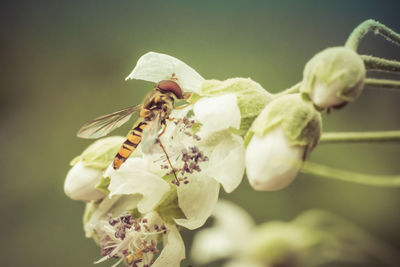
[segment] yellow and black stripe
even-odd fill
[[[137,126],[132,129],[127,138],[125,142],[123,143],[115,157],[113,163],[113,168],[115,169],[119,169],[120,167],[132,153],[140,143],[142,139],[142,135],[143,131],[147,125],[148,123],[145,121],[141,121]]]

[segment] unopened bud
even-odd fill
[[[360,56],[354,51],[348,48],[342,47],[332,47],[324,50],[315,55],[306,65],[304,69],[302,86],[300,90],[303,95],[312,100],[315,105],[321,108],[332,108],[344,106],[347,102],[353,102],[360,94],[364,86],[364,82],[366,74],[365,66]]]
[[[71,169],[68,173],[64,185],[64,191],[67,196],[74,200],[89,201],[94,200],[98,200],[104,197],[106,195],[95,187],[102,177],[103,172],[97,169],[90,167],[85,167],[82,162],[77,162]]]
[[[321,132],[321,117],[318,111],[316,111],[311,103],[303,100],[299,94],[293,94],[280,97],[269,103],[256,119],[250,129],[246,138],[247,149],[246,150],[246,170],[247,176],[251,185],[255,190],[264,191],[273,191],[282,189],[289,185],[296,177],[303,161],[314,147],[317,145]]]
[[[96,187],[103,177],[103,174],[106,169],[111,163],[116,153],[125,139],[122,137],[107,137],[99,140],[90,145],[81,155],[72,160],[71,164],[73,166],[67,175],[64,185],[65,194],[72,199],[84,201],[99,200],[105,196],[105,192],[96,188]]]

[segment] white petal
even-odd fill
[[[217,201],[219,192],[219,184],[213,179],[204,175],[194,175],[189,177],[189,183],[180,185],[177,189],[178,201],[180,207],[187,219],[175,219],[175,222],[180,225],[192,230],[202,226],[211,214]]]
[[[179,232],[175,225],[167,224],[165,225],[168,230],[166,237],[164,240],[164,247],[159,256],[152,266],[155,267],[166,267],[164,266],[179,267],[181,262],[185,257],[185,249],[183,241]]]
[[[200,91],[201,85],[204,80],[196,71],[189,66],[183,62],[171,56],[164,54],[153,52],[148,52],[139,59],[134,69],[131,73],[126,79],[136,79],[154,82],[157,83],[163,80],[170,79],[174,74],[183,90],[189,92],[194,92],[199,93]]]
[[[217,260],[230,257],[234,254],[233,244],[226,234],[218,229],[214,228],[210,228],[208,229],[202,230],[197,233],[194,238],[191,251],[191,258],[195,263],[200,264],[205,264]]]
[[[102,171],[94,168],[84,166],[80,160],[79,162],[74,165],[68,173],[64,185],[64,191],[67,196],[74,200],[89,201],[94,200],[98,200],[104,197],[106,195],[95,187],[98,183],[102,177]]]
[[[242,180],[244,174],[245,164],[245,151],[242,138],[240,136],[232,135],[217,145],[211,154],[209,158],[209,164],[206,173],[215,179],[220,183],[221,183],[227,193],[231,192],[239,185]]]
[[[160,177],[146,170],[147,163],[144,159],[138,158],[129,158],[111,177],[109,188],[110,192],[110,196],[121,194],[141,194],[143,197],[138,205],[138,210],[142,213],[146,213],[152,210],[162,198],[166,192],[170,190],[169,184]]]
[[[115,171],[115,169],[113,167],[113,163],[111,163],[107,168],[104,173],[103,176],[106,177],[111,177]]]
[[[279,126],[262,137],[253,136],[246,150],[246,170],[247,176],[251,185],[255,190],[264,191],[272,191],[279,190],[289,185],[295,178],[301,166],[303,154],[304,154],[304,147],[300,146],[291,146],[288,141],[281,127]]]
[[[335,82],[329,85],[326,85],[321,82],[317,79],[315,83],[314,88],[311,92],[311,97],[313,101],[317,106],[321,107],[326,108],[339,105],[345,102],[343,99],[338,97],[339,91],[341,88],[335,84]]]
[[[227,129],[231,127],[238,129],[240,128],[240,123],[241,119],[240,110],[238,106],[237,99],[236,95],[232,94],[226,94],[221,96],[211,97],[206,97],[202,98],[195,103],[193,109],[197,121],[203,124],[201,130],[202,131],[218,131],[222,130]]]

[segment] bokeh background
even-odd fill
[[[149,51],[155,51],[170,54],[186,62],[206,78],[223,80],[232,77],[250,77],[271,92],[278,92],[301,80],[303,66],[315,53],[327,47],[342,45],[353,28],[365,19],[374,18],[400,32],[399,1],[239,1],[235,0],[213,1],[143,1],[125,0],[117,1],[95,0],[77,1],[55,0],[1,2],[1,66],[0,117],[1,121],[0,142],[0,217],[0,266],[92,266],[92,262],[100,257],[99,250],[93,242],[84,238],[81,222],[84,204],[70,200],[63,194],[63,184],[70,160],[91,143],[87,140],[78,139],[75,135],[80,126],[91,118],[139,103],[153,84],[141,81],[124,81],[141,55]],[[222,192],[222,197],[232,200],[241,205],[260,223],[269,220],[291,220],[302,211],[312,208],[322,208],[349,219],[400,251],[399,211],[400,189],[377,188],[300,175],[290,187],[282,191],[271,193],[254,192],[245,180],[237,191],[229,195]],[[324,117],[324,130],[371,130],[400,129],[400,92],[366,88],[359,100],[342,110]],[[371,144],[321,145],[313,153],[310,160],[350,170],[384,174],[400,174],[400,143]],[[359,52],[400,60],[400,49],[370,33],[362,42]],[[189,250],[193,232],[182,231]],[[116,133],[124,135],[128,130],[128,124]],[[191,260],[186,260],[181,266],[192,265]],[[98,266],[111,266],[110,262]]]

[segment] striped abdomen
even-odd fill
[[[141,121],[137,126],[132,129],[127,138],[125,142],[123,143],[115,157],[113,163],[113,168],[115,169],[119,169],[120,167],[126,160],[136,148],[138,146],[142,139],[142,135],[143,131],[147,125],[147,121]]]

